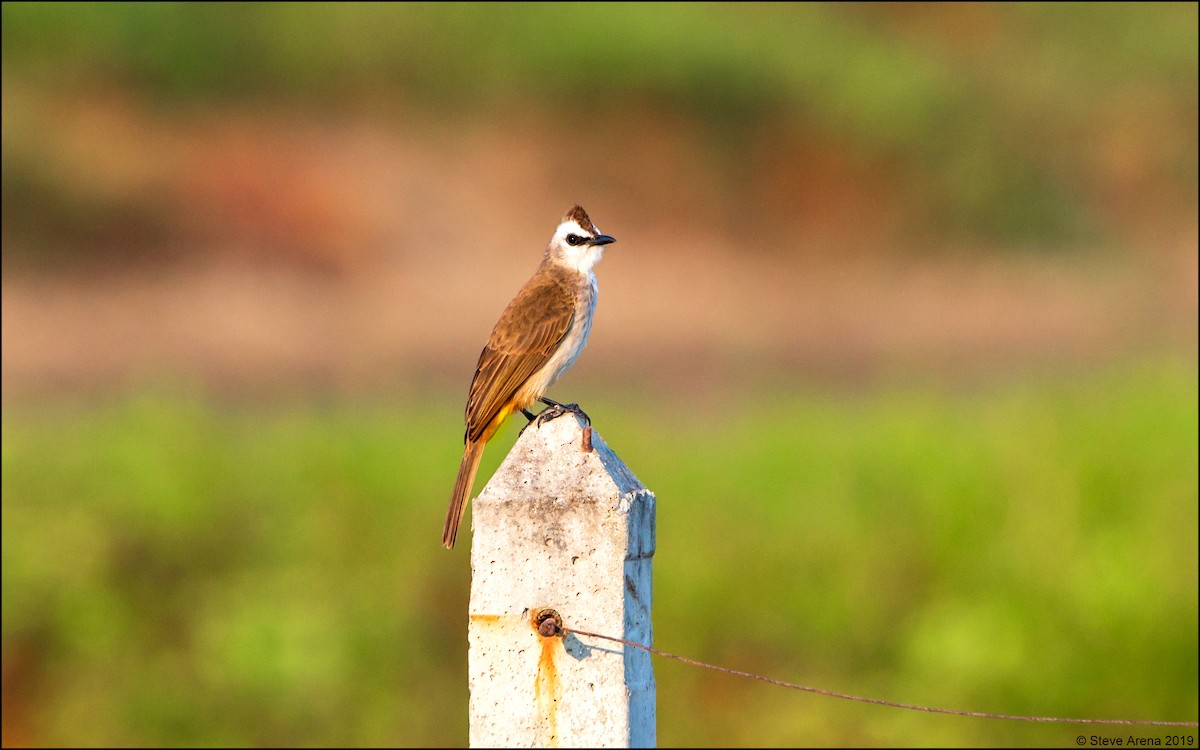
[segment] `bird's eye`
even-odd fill
[[[579,236],[575,234],[569,234],[566,238],[567,243],[572,246],[577,246],[585,242],[585,238]]]

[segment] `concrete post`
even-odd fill
[[[570,413],[526,429],[473,505],[472,580],[469,614],[470,747],[652,747],[656,745],[655,686],[649,653],[570,633],[564,638],[539,634],[537,618],[556,613],[567,626],[651,645],[651,560],[655,547],[655,498],[592,429],[585,432],[582,420]]]

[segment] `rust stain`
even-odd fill
[[[481,614],[470,614],[469,617],[471,621],[483,624],[497,624],[501,619],[503,615]]]
[[[560,646],[561,638],[557,636],[543,636],[534,629],[540,642],[540,651],[537,675],[534,685],[537,703],[539,728],[544,731],[543,744],[547,747],[558,747],[557,713],[558,704],[562,696],[562,687],[558,672],[557,655],[562,650]]]

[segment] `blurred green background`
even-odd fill
[[[1187,720],[1197,719],[1197,6],[1193,4],[59,4],[3,3],[3,63],[3,717],[3,745],[464,745],[467,739],[466,622],[469,535],[450,553],[437,540],[461,450],[462,408],[475,357],[499,311],[530,273],[561,214],[577,202],[617,241],[599,267],[601,300],[589,350],[550,396],[582,403],[607,441],[659,498],[654,597],[655,646],[698,659],[837,691],[957,709],[1040,715]],[[669,662],[656,662],[660,745],[1035,746],[1073,744],[1080,729],[920,714],[794,693]],[[510,423],[486,452],[479,488],[517,437]],[[1164,737],[1167,732],[1137,728],[1084,735]]]

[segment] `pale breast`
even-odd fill
[[[597,279],[594,273],[589,273],[586,283],[577,287],[576,296],[576,317],[558,349],[541,369],[530,378],[521,390],[519,401],[532,403],[542,396],[548,388],[572,367],[586,345],[590,332],[598,295]]]

